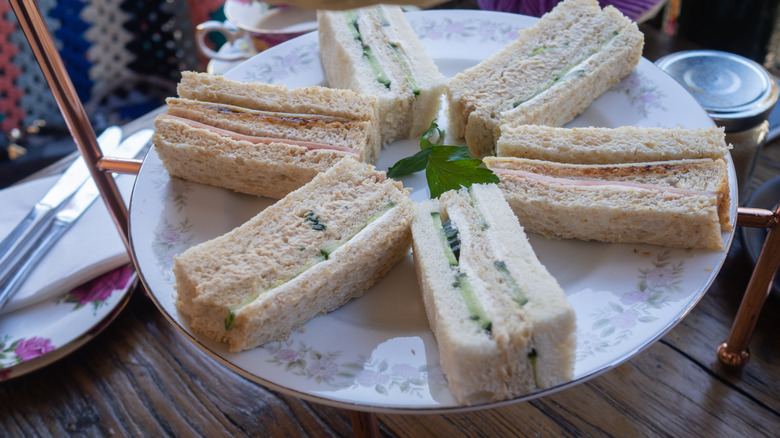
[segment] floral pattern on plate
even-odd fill
[[[97,335],[96,327],[103,327],[106,319],[113,315],[113,310],[129,297],[129,291],[136,277],[135,272],[131,265],[125,265],[108,272],[58,297],[26,307],[4,315],[0,320],[0,381],[20,376],[49,364],[82,345],[86,341]]]
[[[89,305],[92,310],[92,314],[96,316],[100,309],[108,304],[108,300],[115,291],[124,289],[129,279],[133,274],[133,268],[129,265],[115,269],[72,290],[63,295],[58,301],[73,304],[72,311],[76,311],[85,306]]]
[[[639,268],[637,287],[618,295],[616,299],[605,302],[588,316],[588,321],[580,325],[577,335],[578,339],[577,358],[579,360],[601,353],[606,353],[625,341],[629,341],[636,336],[634,330],[641,330],[641,324],[655,323],[672,303],[673,297],[685,293],[681,280],[684,275],[684,260],[671,256],[667,251],[657,255],[650,268]]]
[[[666,111],[664,104],[664,93],[658,85],[651,80],[643,73],[635,71],[624,78],[611,90],[624,94],[631,105],[645,117],[647,117],[654,111]]]
[[[515,23],[508,23],[486,19],[473,18],[455,19],[445,16],[435,19],[409,19],[410,24],[415,32],[424,43],[428,40],[442,40],[453,43],[462,42],[492,42],[504,45],[516,39],[519,31],[523,28]]]
[[[256,81],[274,84],[279,83],[287,77],[305,72],[315,65],[319,67],[320,63],[317,53],[318,47],[318,43],[311,43],[306,45],[298,46],[283,55],[272,56],[268,57],[253,70],[245,72],[243,80],[247,82]]]
[[[312,401],[350,408],[357,404],[395,412],[430,410],[466,410],[455,403],[441,372],[436,342],[429,328],[410,255],[363,296],[330,313],[313,319],[285,340],[239,353],[228,353],[226,346],[190,332],[187,321],[176,311],[173,275],[160,268],[169,266],[171,254],[231,230],[259,211],[258,198],[245,197],[229,191],[186,182],[187,200],[175,205],[168,190],[160,190],[162,165],[153,151],[145,160],[135,186],[131,216],[131,234],[138,266],[156,304],[202,349],[252,380]],[[705,292],[725,257],[725,252],[675,250],[647,245],[615,245],[529,236],[537,256],[562,285],[576,311],[579,330],[574,381],[581,382],[631,357],[674,326]],[[711,120],[691,96],[652,63],[642,59],[633,78],[612,88],[574,121],[587,126],[680,126],[694,128],[713,125]],[[406,15],[446,77],[451,77],[502,48],[515,31],[534,22],[529,17],[485,11],[422,11]],[[248,80],[250,73],[277,69],[272,79],[290,87],[321,84],[324,80],[316,49],[316,32],[273,47],[231,70],[224,76],[236,80]],[[410,140],[392,145],[395,155],[408,156],[419,150],[419,145]],[[410,179],[403,183],[415,189],[410,196],[417,201],[428,195]],[[390,153],[381,155],[377,168],[385,169],[394,162]],[[286,64],[281,60],[299,57],[309,52],[308,65],[298,61]],[[560,388],[553,388],[522,397],[528,399]],[[732,233],[723,233],[727,248]],[[447,117],[440,117],[441,127],[445,129]],[[494,27],[493,34],[479,29]],[[161,242],[168,244],[165,251],[160,251]]]
[[[56,347],[52,344],[51,339],[34,336],[29,338],[22,338],[14,340],[10,340],[10,335],[6,335],[4,339],[0,340],[0,363],[6,368],[19,363],[32,360],[50,352],[54,351]]]
[[[438,366],[432,368],[428,365],[413,365],[409,363],[393,361],[388,358],[375,359],[359,355],[351,360],[341,360],[344,350],[328,351],[321,351],[299,340],[296,347],[294,340],[288,338],[287,340],[268,343],[261,347],[272,356],[266,361],[278,367],[283,367],[286,372],[312,380],[316,383],[336,388],[347,388],[360,387],[371,388],[379,394],[386,395],[396,392],[422,397],[423,392],[427,390],[429,374],[441,379],[443,375]]]

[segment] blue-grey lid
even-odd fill
[[[674,53],[657,60],[655,64],[671,75],[691,93],[719,126],[724,126],[727,132],[741,131],[755,126],[767,118],[778,98],[778,87],[774,79],[760,64],[738,55],[726,52],[710,50],[695,50]]]

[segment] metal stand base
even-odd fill
[[[769,229],[768,233],[734,321],[729,335],[726,341],[717,348],[717,356],[720,362],[728,366],[739,367],[746,365],[750,357],[748,346],[754,332],[758,317],[765,302],[770,293],[774,278],[780,264],[780,232],[777,228],[779,221],[780,206],[774,211],[750,208],[738,208],[737,225]]]

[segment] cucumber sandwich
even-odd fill
[[[415,204],[413,225],[413,256],[430,326],[436,338],[443,370],[453,395],[460,404],[471,404],[508,399],[531,392],[538,388],[547,388],[572,378],[575,344],[575,313],[559,284],[537,258],[516,218],[495,184],[476,184],[469,188],[445,192],[441,197]]]
[[[268,207],[246,223],[224,235],[190,248],[175,258],[176,308],[188,318],[191,329],[212,339],[228,343],[229,350],[236,352],[259,346],[270,341],[281,340],[315,316],[331,311],[364,293],[409,251],[412,202],[402,184],[389,179],[369,165],[345,158],[328,170],[315,176],[312,181]]]
[[[329,87],[348,89],[361,93],[375,96],[378,101],[382,142],[387,144],[395,140],[418,137],[424,133],[433,119],[437,117],[446,85],[446,80],[407,21],[399,6],[376,5],[347,11],[318,11],[319,47],[321,60]]]
[[[633,22],[610,5],[601,10],[596,0],[564,0],[531,27],[520,31],[518,39],[485,60],[453,77],[448,83],[448,95],[451,132],[457,137],[463,137],[475,157],[493,156],[501,124],[517,125],[530,124],[562,126],[582,112],[598,97],[635,69],[641,57],[645,37]]]

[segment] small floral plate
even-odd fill
[[[36,266],[15,296],[10,299],[0,313],[0,381],[20,376],[50,364],[72,352],[95,336],[117,315],[129,298],[131,288],[137,277],[129,262],[129,257],[104,204],[98,199],[54,245]],[[32,180],[0,191],[0,239],[5,237],[60,177],[56,175]],[[120,192],[128,200],[135,177],[123,175],[116,179]]]
[[[225,346],[190,331],[187,322],[174,307],[173,256],[194,245],[220,235],[245,222],[273,201],[170,178],[153,149],[143,163],[131,200],[130,225],[133,253],[142,279],[162,312],[190,341],[237,372],[268,387],[312,401],[350,409],[403,413],[449,412],[498,406],[544,395],[587,380],[624,362],[665,334],[689,312],[707,290],[725,259],[726,251],[681,250],[648,245],[607,244],[572,240],[551,240],[532,234],[528,236],[537,255],[565,290],[577,316],[577,342],[574,378],[553,388],[502,402],[468,407],[458,406],[449,390],[439,364],[437,344],[429,328],[410,255],[404,259],[365,295],[326,315],[315,318],[289,338],[240,353],[229,353]],[[714,125],[699,104],[673,79],[644,58],[635,71],[599,98],[569,125],[615,127],[625,125],[699,128]],[[450,77],[484,59],[516,38],[517,31],[534,23],[535,18],[488,11],[431,11],[407,13],[409,21],[444,75]],[[319,59],[317,33],[311,33],[274,47],[224,73],[231,80],[282,83],[290,87],[326,84]],[[416,141],[398,141],[384,150],[377,166],[381,170],[420,149]],[[403,178],[404,186],[413,187],[412,198],[418,201],[429,197],[423,173]],[[730,166],[732,200],[736,200],[734,165]],[[734,232],[723,232],[722,239],[728,249]],[[447,114],[441,113],[438,122],[446,129]],[[736,217],[736,202],[731,207],[732,218]]]
[[[37,303],[3,315],[0,319],[0,381],[18,377],[46,366],[66,356],[100,333],[114,318],[124,306],[130,297],[130,291],[136,282],[137,276],[131,265],[124,265],[106,273],[57,297]]]

